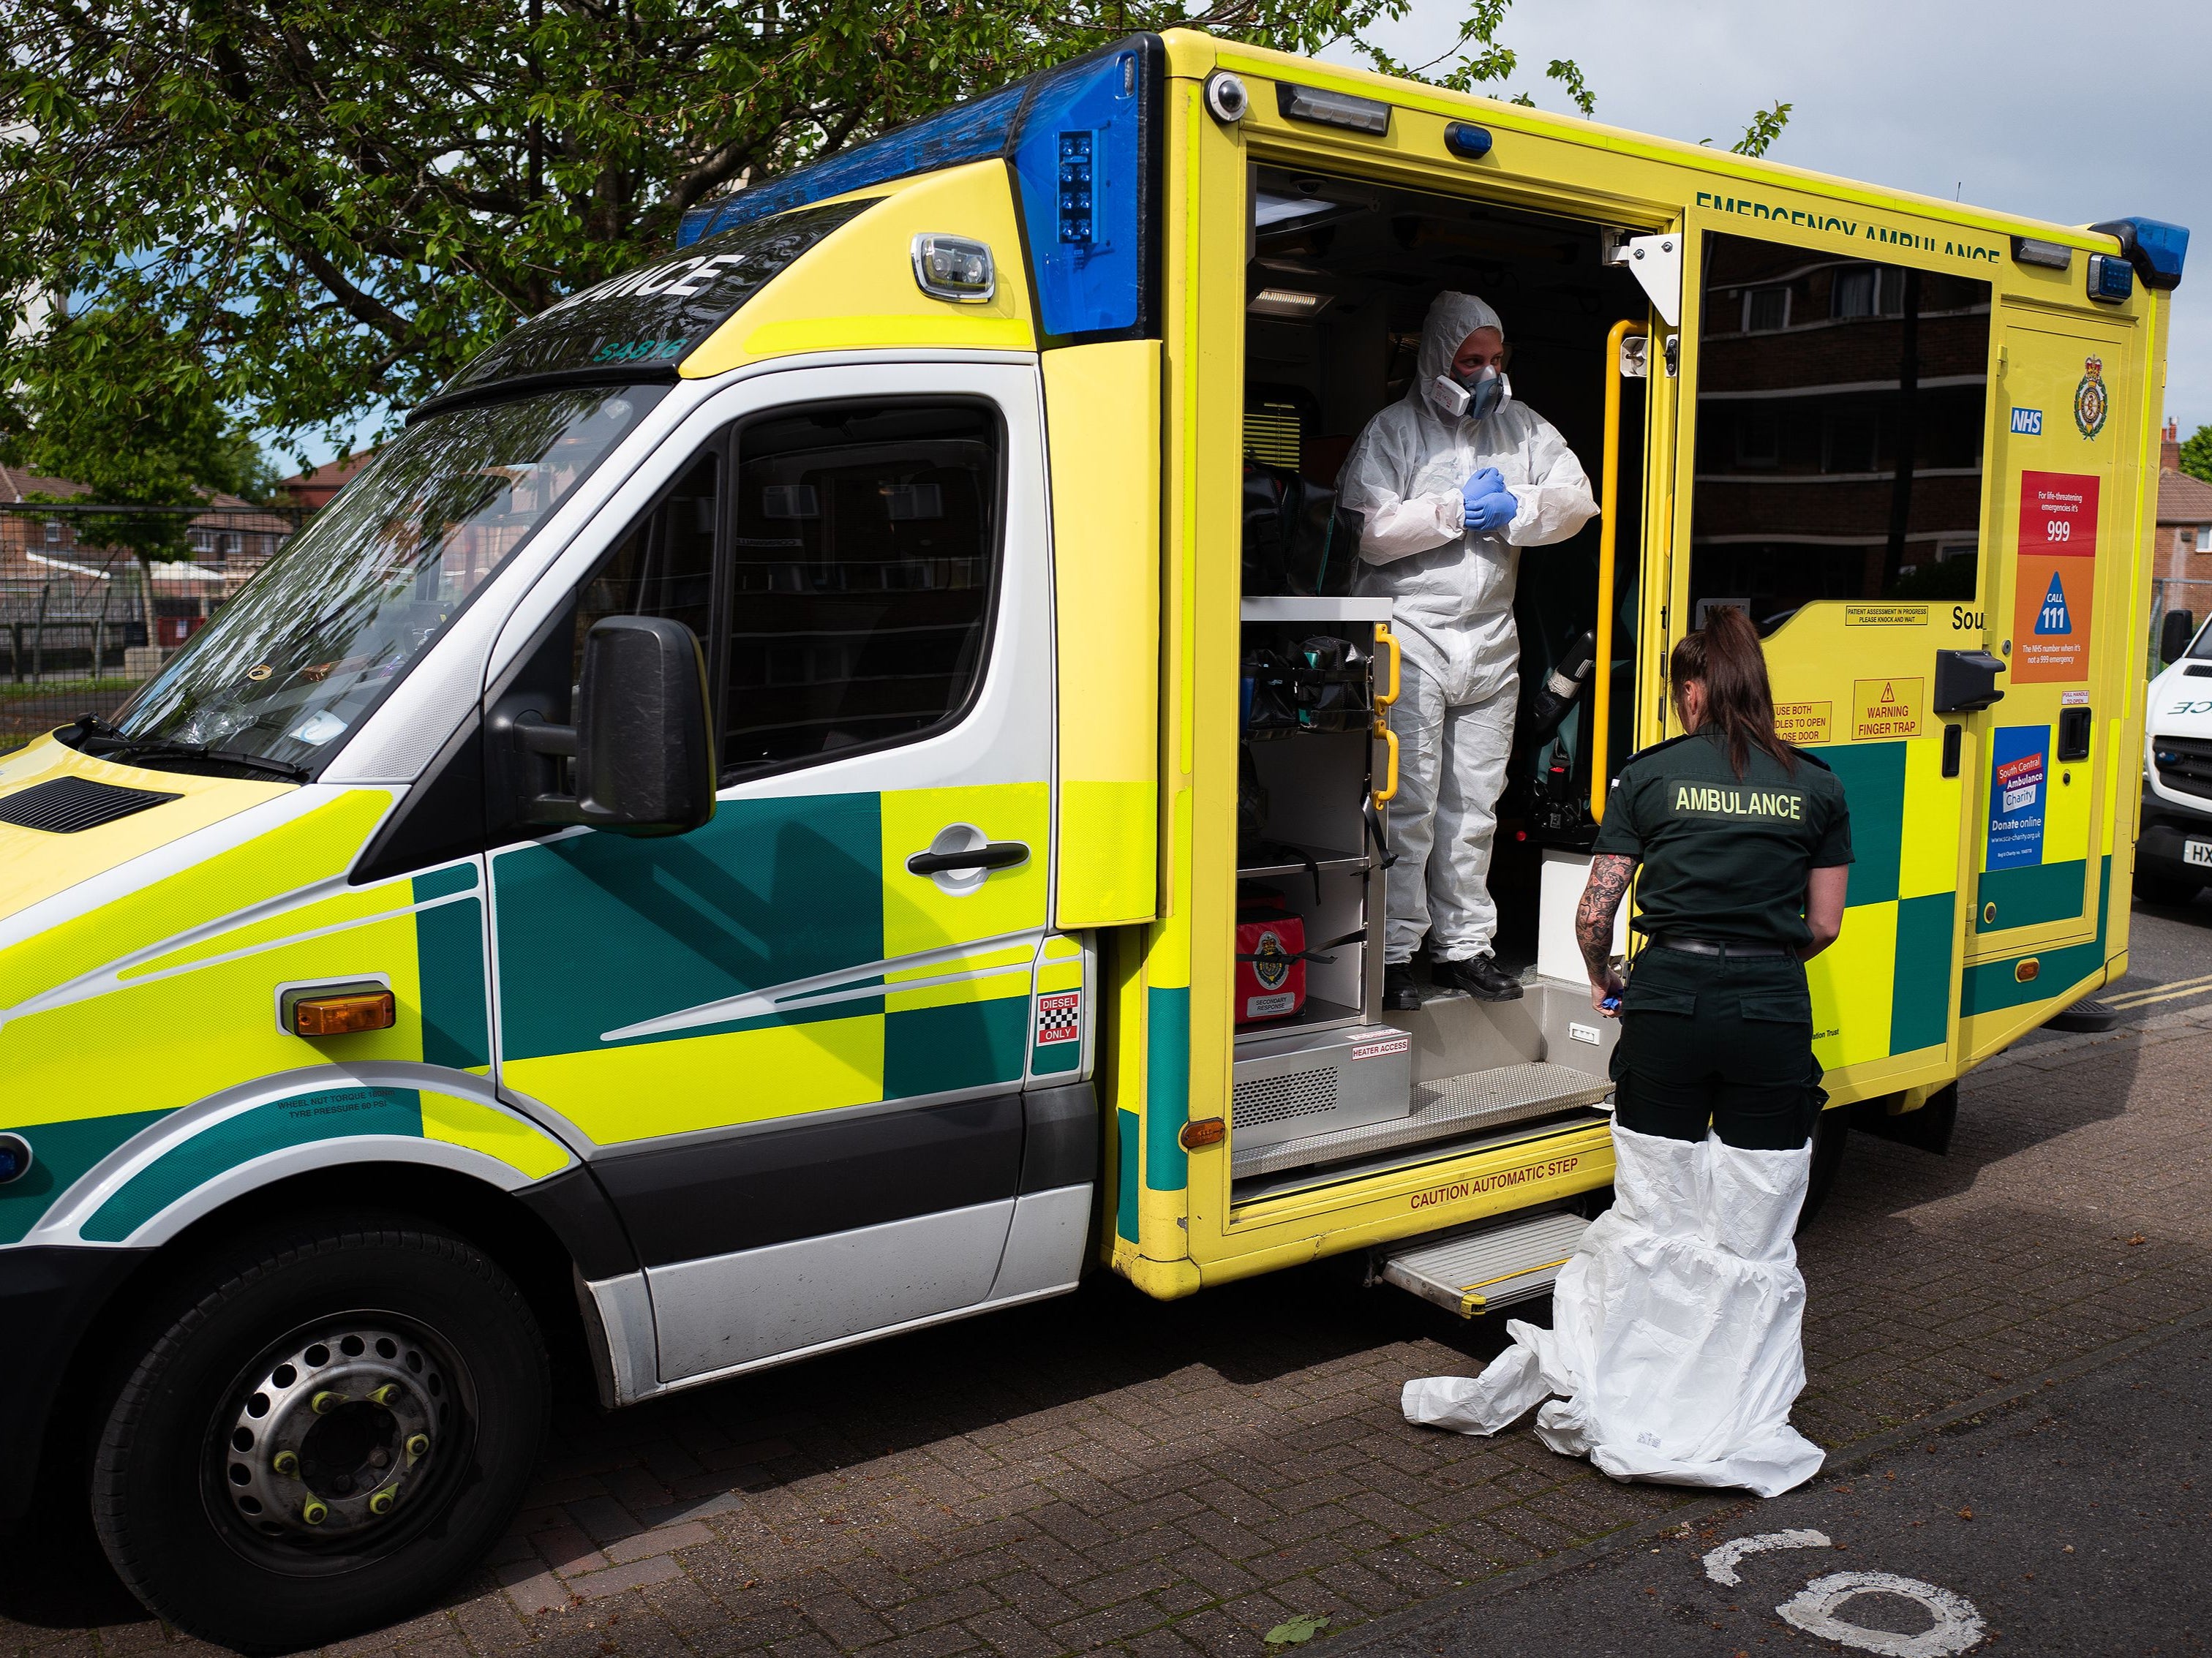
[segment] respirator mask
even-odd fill
[[[1510,378],[1495,367],[1486,366],[1468,376],[1449,370],[1436,377],[1433,384],[1436,404],[1451,417],[1483,421],[1512,398]]]

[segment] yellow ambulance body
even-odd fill
[[[609,1406],[1068,1289],[1097,1265],[1161,1298],[1343,1252],[1464,1313],[1541,1291],[1610,1181],[1606,1054],[1566,931],[1608,778],[1630,750],[1669,736],[1665,653],[1715,603],[1744,606],[1765,632],[1784,731],[1844,779],[1857,853],[1841,941],[1811,966],[1826,1085],[1858,1121],[1940,1143],[1965,1072],[2125,970],[2146,597],[2139,547],[2168,312],[2187,233],[2147,220],[2054,227],[1182,33],[1133,39],[700,210],[669,257],[563,301],[485,353],[110,725],[82,720],[0,762],[0,1306],[20,1339],[0,1392],[20,1448],[0,1469],[0,1514],[28,1514],[41,1473],[93,1505],[125,1581],[181,1625],[251,1649],[297,1647],[397,1615],[471,1564],[519,1502],[544,1422],[548,1346],[587,1358]],[[1382,827],[1395,773],[1389,602],[1360,592],[1328,495],[1352,437],[1406,385],[1421,313],[1440,288],[1479,291],[1506,316],[1520,394],[1558,424],[1599,483],[1601,520],[1521,564],[1523,684],[1559,681],[1568,714],[1516,750],[1492,884],[1522,1001],[1379,1009]],[[1564,670],[1587,630],[1596,671]]]

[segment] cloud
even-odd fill
[[[2166,409],[2188,430],[2212,421],[2212,162],[2203,135],[2204,64],[2212,62],[2212,7],[2191,0],[2084,9],[2049,0],[1519,0],[1500,33],[1527,67],[1516,82],[1546,107],[1572,112],[1540,68],[1553,57],[1577,58],[1597,95],[1599,120],[1692,142],[1734,143],[1753,111],[1784,98],[1796,107],[1771,159],[1879,185],[2073,225],[2135,214],[2190,225],[2199,235],[2191,269],[2174,298]],[[1404,22],[1377,33],[1401,58],[1419,62],[1449,43],[1462,8],[1452,0],[1419,0]]]

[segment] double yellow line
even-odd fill
[[[2212,974],[2197,977],[2155,985],[2124,994],[2104,999],[2106,1005],[2116,1010],[2130,1010],[2170,1000],[2212,993]]]

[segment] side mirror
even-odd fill
[[[556,726],[527,714],[510,728],[525,751],[575,761],[575,793],[534,793],[526,802],[524,821],[543,824],[578,824],[641,835],[678,835],[703,825],[714,814],[717,779],[703,653],[691,629],[669,618],[617,616],[594,623],[585,641],[574,726]]]
[[[2160,665],[2173,663],[2185,654],[2196,632],[2197,624],[2192,612],[2187,610],[2168,610],[2164,614],[2161,623],[2159,655]]]

